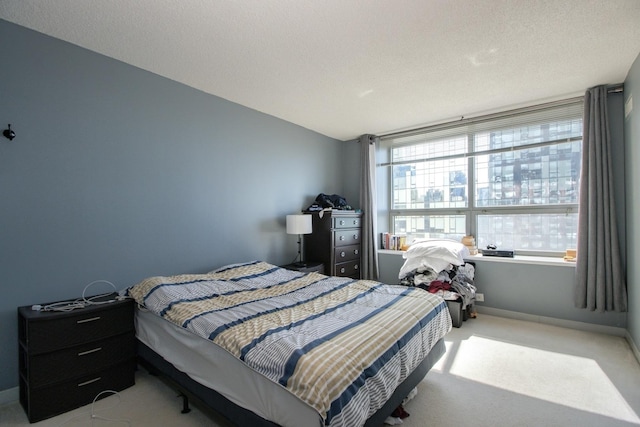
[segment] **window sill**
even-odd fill
[[[545,265],[567,267],[575,267],[575,262],[570,262],[566,261],[562,258],[534,256],[516,255],[512,258],[502,257],[494,257],[479,255],[473,255],[465,258],[466,261],[477,262],[475,261],[484,262],[498,262],[507,263],[524,264]],[[378,250],[378,254],[385,254],[401,256],[405,251],[387,250]]]

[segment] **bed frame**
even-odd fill
[[[139,363],[153,375],[158,375],[184,396],[183,412],[188,412],[188,399],[191,399],[208,409],[212,410],[226,418],[232,423],[240,427],[252,426],[265,427],[277,427],[278,425],[262,418],[254,413],[230,401],[217,392],[202,385],[192,379],[140,341],[137,341],[137,353]],[[370,417],[365,424],[365,427],[379,427],[384,424],[384,420],[401,404],[403,400],[418,384],[445,352],[444,339],[440,339],[434,346],[427,356],[405,381],[398,386],[393,394],[383,407]]]

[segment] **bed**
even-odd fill
[[[187,395],[198,400],[240,426],[380,426],[444,353],[444,337],[451,329],[451,319],[444,300],[421,289],[361,280],[287,270],[265,262],[254,261],[226,266],[206,274],[148,278],[128,289],[128,293],[138,304],[135,321],[140,363],[161,374]]]

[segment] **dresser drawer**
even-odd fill
[[[342,228],[359,228],[361,220],[360,217],[333,217],[333,228],[339,229]]]
[[[26,353],[21,351],[22,360],[20,365],[22,374],[26,376],[32,388],[38,387],[62,381],[71,376],[79,376],[103,369],[109,366],[135,357],[135,333],[131,331],[126,333],[101,340],[59,350],[54,352],[44,353],[30,357]]]
[[[360,230],[356,229],[350,230],[342,230],[334,232],[335,240],[335,246],[344,246],[349,245],[360,244]]]
[[[25,336],[20,338],[28,348],[31,355],[52,351],[88,342],[92,342],[133,330],[133,312],[134,306],[131,301],[127,301],[80,309],[67,313],[42,313],[42,321],[35,319],[26,324],[21,332]]]
[[[361,251],[360,245],[351,245],[349,246],[341,246],[334,249],[334,257],[336,264],[352,260],[359,260]]]
[[[21,403],[27,414],[30,422],[36,422],[87,404],[91,403],[100,392],[107,390],[120,391],[135,384],[134,374],[136,362],[134,358],[88,375],[80,376],[55,385],[36,388],[32,387],[21,379],[20,396]],[[110,393],[105,393],[100,397],[108,397]]]
[[[335,268],[335,276],[348,277],[360,278],[360,260],[355,260],[350,262],[340,263],[336,263]]]

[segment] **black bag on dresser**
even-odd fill
[[[345,198],[339,195],[335,194],[331,195],[327,195],[321,192],[316,198],[314,203],[306,210],[310,212],[317,211],[327,208],[337,209],[344,210],[352,210],[352,208],[347,202]]]

